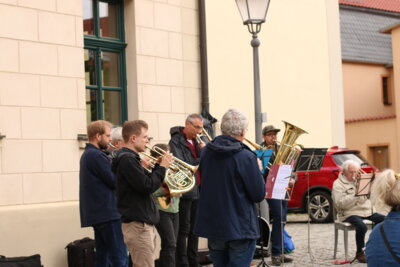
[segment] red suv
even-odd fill
[[[340,167],[344,161],[351,159],[359,163],[364,171],[369,172],[376,171],[376,168],[372,166],[363,158],[358,150],[342,149],[334,146],[329,149],[323,149],[305,148],[298,161],[297,168],[297,174],[298,178],[293,190],[291,198],[288,204],[288,212],[294,212],[307,213],[308,209],[308,195],[310,200],[309,202],[310,208],[309,215],[311,220],[318,223],[331,222],[333,218],[333,206],[331,194],[333,183],[337,178],[340,171]]]

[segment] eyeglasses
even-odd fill
[[[196,125],[192,122],[190,122],[191,125],[197,129],[200,130],[204,127],[197,125]]]

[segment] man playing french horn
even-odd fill
[[[125,122],[122,131],[122,135],[124,140],[124,144],[117,157],[112,162],[112,170],[117,176],[117,207],[121,215],[123,236],[131,255],[134,267],[154,267],[154,261],[153,256],[155,248],[155,244],[156,234],[154,225],[159,222],[159,212],[155,205],[152,195],[161,185],[164,179],[166,171],[170,166],[173,161],[172,153],[165,153],[162,157],[160,163],[156,163],[151,173],[145,170],[141,164],[139,153],[145,151],[146,144],[149,144],[148,135],[148,125],[145,121],[139,120]]]

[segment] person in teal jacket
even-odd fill
[[[177,239],[179,224],[179,204],[180,196],[173,196],[169,195],[169,190],[165,183],[156,191],[152,194],[155,199],[155,204],[159,211],[160,217],[160,221],[155,225],[161,239],[161,248],[159,258],[159,267],[175,267],[175,258]],[[156,144],[155,147],[158,147],[165,151],[169,152],[170,150],[168,144]],[[153,150],[150,155],[157,158],[159,156]]]

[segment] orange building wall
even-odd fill
[[[393,68],[375,64],[370,64],[343,62],[343,68],[344,97],[345,109],[345,117],[346,147],[360,150],[363,156],[367,158],[369,162],[373,164],[370,146],[388,146],[389,167],[398,170],[400,166],[398,157],[397,130],[396,110],[394,90]],[[390,93],[392,105],[383,105],[382,78],[385,76],[389,78]]]
[[[360,150],[362,155],[367,158],[367,159],[372,164],[372,156],[369,150],[369,146],[373,146],[388,145],[389,163],[389,167],[397,171],[399,170],[399,162],[397,154],[398,147],[397,140],[396,119],[385,119],[383,120],[378,120],[364,121],[352,123],[346,123],[345,129],[346,131],[346,143],[347,147],[354,149]]]
[[[393,102],[392,105],[388,106],[383,105],[382,84],[382,77],[387,76],[391,77],[392,73],[392,68],[387,68],[382,65],[365,64],[357,63],[350,63],[344,62],[342,67],[343,69],[344,96],[345,116],[345,120],[363,118],[367,117],[386,116],[395,114],[395,102],[392,95]]]

